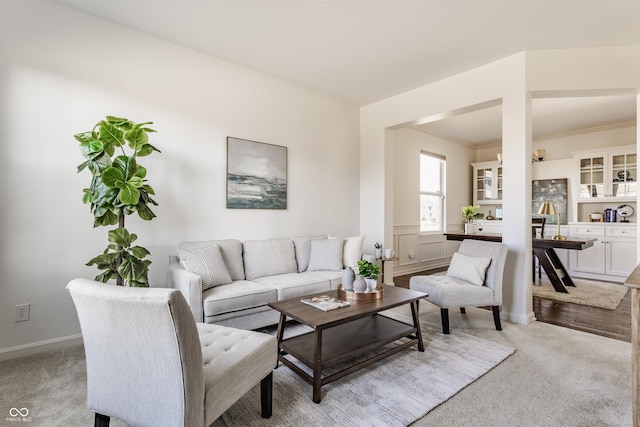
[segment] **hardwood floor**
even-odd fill
[[[629,290],[615,311],[600,308],[533,297],[533,310],[538,321],[586,332],[627,342],[631,342],[631,300]],[[446,270],[446,268],[435,269],[408,275],[394,277],[395,286],[409,288],[409,278],[416,275],[426,275]]]

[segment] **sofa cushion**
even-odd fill
[[[366,236],[354,236],[352,237],[348,237],[344,240],[343,251],[343,264],[345,268],[350,267],[357,267],[357,262],[362,259],[363,253],[363,244]]]
[[[297,266],[293,241],[288,239],[274,239],[272,240],[257,240],[244,242],[244,256],[245,274],[246,280],[253,280],[260,277],[291,273],[297,272]]]
[[[446,274],[447,276],[463,280],[477,286],[482,286],[484,282],[486,273],[492,259],[488,257],[469,256],[456,252],[454,253]]]
[[[306,271],[339,271],[343,269],[343,239],[330,239],[326,240],[311,240],[311,247],[309,265]]]
[[[278,300],[304,296],[312,293],[323,292],[331,290],[330,280],[312,274],[302,273],[291,273],[286,274],[256,278],[255,282],[268,288],[276,288],[278,295]]]
[[[229,312],[237,311],[260,306],[277,301],[277,292],[275,288],[262,285],[251,281],[242,280],[223,285],[205,291],[202,296],[203,300],[203,309],[205,317],[210,316],[218,315]]]
[[[178,249],[178,254],[181,264],[186,270],[198,275],[202,278],[202,290],[204,291],[212,287],[232,283],[230,275],[224,262],[222,256],[219,246],[215,245],[211,245],[205,247],[192,250]]]
[[[192,250],[213,245],[219,246],[225,264],[232,280],[244,280],[245,276],[242,252],[243,246],[241,241],[233,239],[227,239],[225,240],[199,241],[189,242],[184,242],[179,245],[179,249]]]
[[[294,245],[295,249],[295,255],[298,267],[298,272],[303,272],[307,270],[309,262],[310,257],[311,243],[312,240],[322,240],[327,239],[327,235],[319,235],[317,236],[301,236],[293,238]]]
[[[301,275],[314,277],[320,280],[326,280],[330,282],[330,289],[333,290],[337,289],[342,282],[342,275],[344,270],[339,271],[307,271],[303,273],[300,273]]]

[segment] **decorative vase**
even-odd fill
[[[351,291],[353,290],[353,285],[355,278],[355,274],[352,268],[348,267],[346,268],[345,268],[342,274],[342,286],[344,290]]]
[[[374,253],[375,259],[381,259],[382,255],[382,249],[374,249]]]
[[[364,278],[360,275],[359,276],[358,274],[353,283],[353,290],[357,293],[364,293],[367,289],[367,283]]]
[[[377,280],[369,278],[365,278],[366,286],[367,284],[366,292],[375,292],[377,285]]]
[[[464,227],[464,233],[467,234],[473,234],[475,231],[475,224],[471,222],[465,222]]]

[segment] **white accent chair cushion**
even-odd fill
[[[455,251],[446,274],[446,276],[462,280],[477,286],[482,286],[484,282],[486,272],[491,262],[491,257],[473,256],[468,256]]]

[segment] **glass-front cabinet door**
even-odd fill
[[[502,202],[502,166],[497,162],[483,162],[472,164],[474,171],[474,204],[484,204],[489,203],[494,204]]]
[[[622,153],[618,154],[613,154],[610,156],[611,184],[611,197],[620,198],[635,198],[637,193],[637,166],[636,153]]]
[[[636,199],[638,174],[636,147],[626,146],[626,147],[605,152],[600,151],[588,152],[582,152],[578,158],[579,166],[579,200],[584,201],[615,201],[628,200],[632,201]]]
[[[580,199],[593,199],[604,198],[606,197],[605,164],[606,155],[601,154],[584,157],[579,158],[580,188]]]

